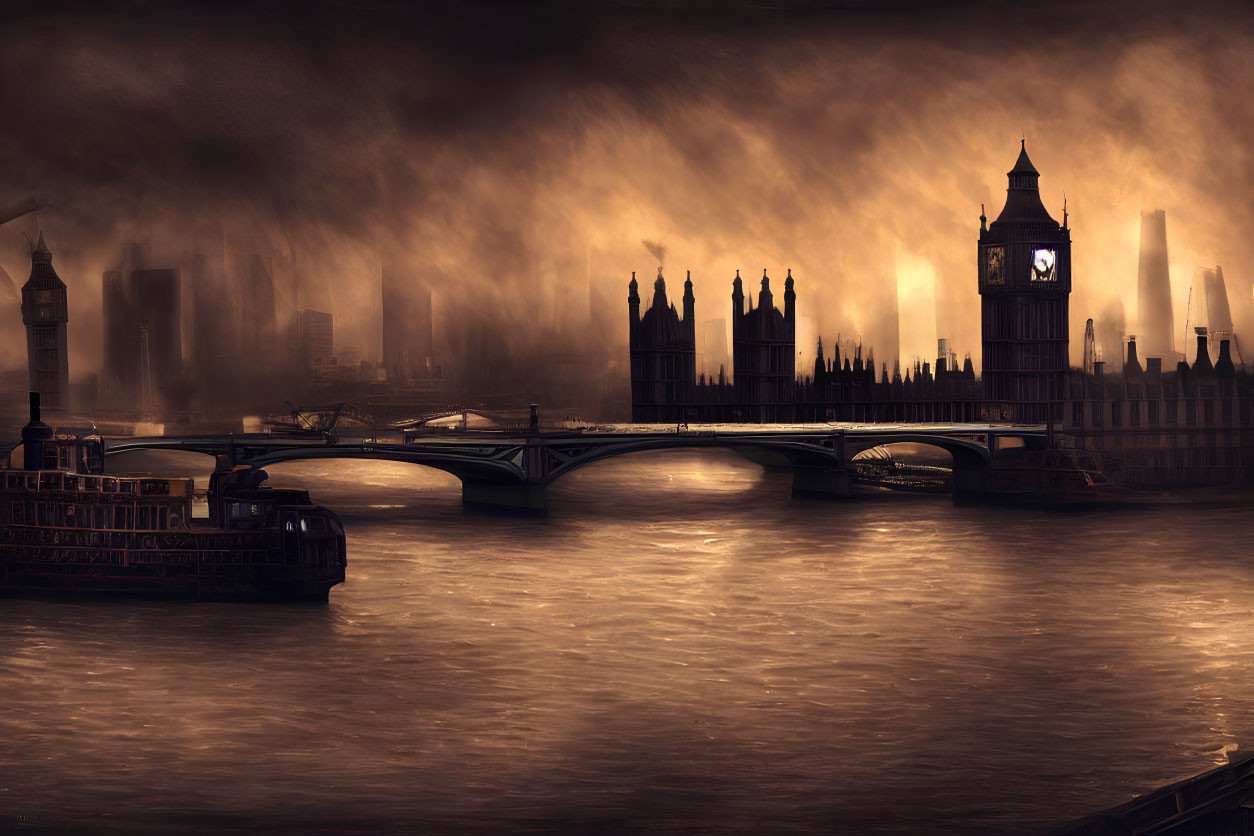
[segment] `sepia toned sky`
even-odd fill
[[[1252,329],[1254,157],[1251,153],[1254,13],[1239,3],[972,2],[953,4],[758,0],[747,2],[436,3],[336,2],[305,4],[47,4],[6,14],[0,30],[0,206],[36,195],[50,203],[37,217],[71,296],[71,375],[98,367],[100,278],[122,240],[148,240],[155,254],[195,249],[213,238],[280,259],[280,308],[315,307],[335,313],[338,340],[378,357],[378,268],[385,259],[434,286],[439,315],[452,319],[471,306],[497,322],[501,352],[554,338],[553,318],[566,317],[566,330],[591,328],[584,312],[561,297],[588,298],[588,282],[614,302],[621,329],[595,336],[626,351],[626,285],[632,270],[651,280],[663,252],[672,298],[691,269],[699,322],[729,315],[731,279],[739,268],[754,289],[765,267],[779,296],[788,267],[796,278],[803,368],[817,336],[859,338],[892,366],[887,316],[899,305],[901,359],[934,357],[938,335],[980,362],[975,250],[981,202],[994,219],[1022,136],[1039,171],[1045,206],[1060,220],[1065,190],[1073,232],[1072,357],[1078,363],[1085,317],[1094,316],[1114,341],[1135,331],[1139,211],[1166,209],[1179,350],[1192,272],[1200,265],[1222,264],[1238,333]],[[35,234],[30,217],[0,227],[0,313],[19,324],[12,296],[30,270],[22,234]],[[4,327],[0,365],[24,363],[20,328]]]

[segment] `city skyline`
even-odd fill
[[[891,310],[901,310],[901,360],[929,356],[938,337],[962,343],[978,326],[970,303],[970,223],[998,192],[1007,147],[1025,134],[1043,171],[1044,204],[1058,217],[1064,191],[1078,237],[1071,330],[1078,333],[1091,315],[1118,339],[1137,331],[1138,215],[1163,208],[1170,219],[1172,300],[1179,326],[1196,266],[1224,266],[1238,332],[1250,298],[1248,208],[1239,198],[1245,163],[1222,154],[1220,138],[1243,131],[1244,105],[1220,107],[1198,91],[1231,59],[1209,47],[1218,35],[1206,16],[1181,18],[1165,5],[1149,5],[1132,21],[1105,10],[1067,8],[1043,36],[1057,49],[1050,64],[990,32],[1033,24],[1029,9],[990,22],[963,6],[931,31],[920,31],[890,10],[870,11],[843,34],[821,12],[800,7],[751,34],[744,19],[717,20],[701,39],[688,43],[642,41],[629,15],[576,13],[581,40],[558,23],[522,10],[502,19],[553,29],[551,51],[518,59],[519,78],[496,104],[468,94],[508,71],[501,61],[452,56],[437,76],[446,84],[404,92],[395,80],[437,72],[386,35],[370,59],[326,81],[327,106],[346,118],[331,123],[249,81],[265,67],[304,67],[306,30],[290,20],[238,10],[192,35],[171,36],[160,55],[235,103],[228,106],[195,93],[151,160],[110,141],[92,147],[115,178],[55,163],[85,149],[17,134],[5,203],[34,193],[50,202],[39,215],[71,295],[71,375],[95,371],[100,341],[96,282],[123,240],[143,240],[172,253],[195,251],[222,226],[239,249],[288,260],[295,268],[280,290],[336,317],[337,330],[369,360],[381,361],[380,311],[368,284],[386,262],[433,285],[449,319],[473,307],[487,311],[504,352],[528,351],[548,338],[533,309],[555,309],[565,289],[590,277],[595,290],[616,299],[630,270],[651,274],[658,264],[642,240],[663,246],[667,271],[692,270],[697,298],[721,297],[728,276],[775,264],[807,277],[810,294],[798,325],[799,344],[839,333],[891,352]],[[176,90],[147,82],[121,61],[191,11],[146,23],[148,35],[111,51],[120,34],[106,24],[85,37],[78,26],[91,15],[79,9],[2,53],[16,77],[37,57],[54,68],[6,96],[46,130],[163,103]],[[0,262],[15,288],[25,271],[22,235],[37,232],[31,215],[2,228]],[[987,51],[964,49],[930,89],[898,63],[901,52],[940,57],[979,41]],[[126,94],[101,108],[77,107],[94,88],[86,69],[104,62]],[[204,62],[231,47],[250,58],[222,77],[200,78]],[[354,25],[407,32],[423,18],[377,12]],[[573,62],[607,45],[622,61],[593,61],[594,87],[577,81]],[[429,102],[447,107],[431,124],[397,119]],[[348,33],[323,45],[327,55],[347,59],[358,48]],[[572,81],[560,101],[535,86],[553,74]],[[261,42],[244,23],[288,33],[287,46]],[[774,91],[776,104],[749,109],[740,98],[761,88]],[[892,108],[879,109],[849,92],[894,94]],[[1101,107],[1109,100],[1140,118],[1115,124]],[[242,122],[257,107],[277,116],[273,129]],[[905,27],[880,58],[869,58],[869,45]],[[19,343],[0,346],[3,365],[20,366]],[[814,109],[825,96],[844,102],[839,113]],[[742,56],[743,69],[719,60],[725,49]],[[269,149],[278,139],[295,150],[280,159]],[[1109,24],[1089,41],[1065,36]],[[625,345],[626,331],[614,320],[609,336]],[[1188,119],[1153,119],[1158,112],[1187,113]],[[1069,78],[1065,97],[1050,83]],[[343,126],[369,131],[363,141]],[[585,325],[581,336],[607,336]]]

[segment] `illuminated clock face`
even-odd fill
[[[1035,249],[1032,255],[1031,282],[1053,282],[1057,280],[1056,267],[1056,255],[1054,250],[1048,249]]]
[[[1004,285],[1006,276],[1005,263],[1005,249],[1001,247],[991,247],[986,250],[986,280],[988,285]]]

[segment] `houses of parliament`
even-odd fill
[[[1143,214],[1139,285],[1142,322],[1151,329],[1141,340],[1158,355],[1141,360],[1135,337],[1128,337],[1121,370],[1109,372],[1095,349],[1091,319],[1085,333],[1084,368],[1069,367],[1069,298],[1072,285],[1070,232],[1066,210],[1059,224],[1041,202],[1038,173],[1023,146],[1008,176],[1006,204],[991,224],[981,212],[977,249],[978,292],[981,300],[981,375],[978,379],[969,358],[959,367],[954,354],[941,350],[935,364],[924,363],[902,374],[875,363],[872,353],[825,357],[820,341],[812,372],[799,375],[796,366],[797,279],[786,273],[782,306],[777,305],[768,272],[764,271],[756,297],[747,300],[739,270],[732,281],[732,370],[710,380],[696,373],[695,299],[690,275],[684,286],[682,313],[669,301],[661,268],[644,312],[634,272],[628,292],[632,417],[635,422],[933,422],[1045,424],[1056,445],[1091,451],[1107,475],[1132,487],[1235,483],[1254,476],[1254,382],[1232,361],[1237,344],[1219,268],[1200,269],[1211,308],[1207,325],[1192,326],[1192,360],[1175,358],[1163,212]]]

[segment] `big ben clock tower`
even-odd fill
[[[70,406],[69,401],[67,339],[68,308],[66,287],[52,266],[52,257],[41,234],[31,253],[32,266],[30,278],[22,289],[22,315],[27,334],[29,379],[30,390],[42,393],[43,402],[53,409],[67,410]]]
[[[1038,174],[1021,143],[1021,153],[1009,174],[1006,203],[997,219],[987,226],[982,214],[978,250],[979,289],[982,312],[982,345],[984,394],[989,419],[1036,423],[1060,419],[1069,365],[1068,304],[1071,283],[1070,235],[1065,212],[1062,226],[1050,216],[1040,200]]]

